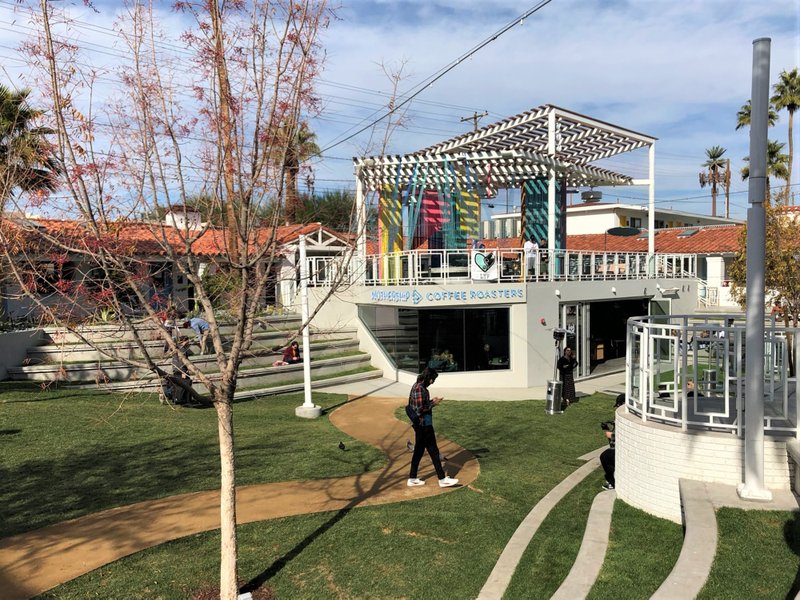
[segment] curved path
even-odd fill
[[[27,599],[106,564],[153,546],[193,534],[219,528],[219,492],[211,491],[169,497],[112,509],[0,540],[0,596],[5,600]],[[289,516],[395,502],[446,493],[458,488],[439,488],[430,461],[423,458],[419,476],[429,481],[428,485],[412,488],[406,486],[411,456],[406,447],[411,427],[393,417],[395,410],[407,401],[402,398],[366,397],[351,401],[333,412],[330,417],[332,423],[344,432],[383,451],[387,457],[386,465],[380,470],[343,478],[285,482],[241,487],[237,489],[237,514],[239,524]],[[478,460],[467,450],[444,438],[438,438],[440,449],[450,460],[444,465],[448,475],[458,477],[463,486],[477,479],[479,472]]]

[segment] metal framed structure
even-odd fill
[[[651,258],[654,254],[654,175],[656,138],[605,122],[553,105],[547,104],[474,131],[408,154],[354,158],[358,215],[358,253],[363,259],[366,255],[366,192],[387,189],[406,189],[410,191],[425,186],[425,181],[434,181],[443,187],[490,192],[499,188],[515,188],[534,178],[545,178],[548,183],[548,245],[555,249],[556,229],[556,181],[563,181],[569,186],[614,186],[647,185],[649,190],[648,253]],[[591,163],[643,148],[648,148],[648,178],[638,179],[597,166]]]
[[[743,438],[746,433],[745,413],[747,393],[746,384],[752,376],[745,359],[761,348],[763,354],[764,392],[762,426],[771,436],[798,437],[798,402],[800,398],[800,378],[789,371],[790,351],[795,365],[800,361],[800,347],[788,343],[789,338],[798,336],[800,330],[784,326],[772,319],[765,322],[763,340],[756,348],[746,342],[743,314],[721,315],[668,315],[643,317],[629,320],[626,361],[627,378],[626,387],[627,410],[645,421],[652,421],[688,430],[729,432]]]

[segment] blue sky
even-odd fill
[[[736,176],[732,188],[733,216],[744,216],[748,185],[737,177],[749,144],[747,130],[735,131],[736,113],[750,95],[753,39],[760,37],[772,38],[772,82],[779,71],[800,65],[800,0],[716,0],[677,2],[666,0],[605,1],[601,0],[555,0],[464,63],[412,102],[408,130],[395,132],[388,152],[406,153],[469,130],[471,123],[460,123],[460,118],[482,110],[490,112],[481,125],[549,102],[657,137],[657,201],[660,207],[710,213],[710,193],[697,184],[705,149],[716,144],[725,147]],[[399,1],[361,1],[345,3],[325,37],[327,56],[324,79],[387,93],[389,86],[377,63],[396,65],[405,60],[409,76],[400,89],[409,89],[531,7],[534,3],[455,1],[449,2]],[[331,88],[324,84],[320,88],[323,98],[329,93],[328,113],[314,125],[323,148],[372,111],[339,104],[339,95],[361,100],[376,110],[384,99],[378,94]],[[336,188],[352,177],[352,165],[339,159],[361,153],[364,143],[363,137],[331,149],[315,167],[317,188]],[[605,200],[641,203],[646,196],[645,188],[606,190]],[[646,175],[646,156],[621,156],[619,168],[638,177]],[[787,113],[783,112],[770,137],[787,142]],[[800,181],[800,165],[796,157],[794,182]]]
[[[414,100],[407,115],[407,127],[392,133],[387,153],[408,153],[470,130],[472,123],[459,121],[475,112],[489,111],[481,126],[549,102],[656,137],[656,201],[661,208],[710,213],[710,192],[698,185],[705,149],[717,144],[726,148],[736,176],[732,187],[732,216],[744,217],[748,185],[737,176],[749,144],[747,130],[735,131],[736,112],[750,95],[753,39],[772,37],[772,82],[780,70],[800,66],[800,0],[554,0],[466,61]],[[533,6],[534,2],[503,0],[345,0],[322,39],[326,57],[318,88],[322,111],[309,119],[323,149],[367,122],[385,107],[391,86],[380,65],[393,69],[405,64],[399,91],[409,90]],[[313,166],[317,191],[354,187],[351,157],[369,151],[369,132],[329,149]],[[14,48],[26,25],[13,0],[0,0],[0,27],[6,40],[0,46],[4,78],[16,78],[24,63]],[[73,1],[78,19],[108,28],[120,1],[100,0],[98,14]],[[646,155],[641,153],[619,157],[616,168],[637,178],[646,176]],[[606,189],[605,200],[642,204],[646,196],[646,188]],[[794,183],[800,196],[800,114],[796,115]],[[167,29],[180,30],[182,17],[168,10],[170,2],[162,2]],[[784,111],[770,137],[787,142],[787,115]],[[114,44],[95,30],[84,33],[100,49]],[[378,125],[373,137],[383,136],[382,125]],[[93,59],[111,60],[101,52]]]

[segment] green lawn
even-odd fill
[[[698,598],[708,600],[722,597],[745,600],[753,599],[794,598],[800,589],[800,512],[756,511],[747,511],[725,508],[717,512],[719,539],[716,558],[706,586]]]
[[[562,415],[546,416],[543,401],[509,402],[448,402],[437,408],[437,430],[474,452],[481,461],[481,476],[471,486],[429,499],[254,523],[240,527],[240,577],[252,587],[271,587],[278,598],[475,598],[519,522],[550,489],[581,464],[577,457],[604,444],[598,422],[611,418],[613,399],[599,395],[582,399]],[[2,536],[97,510],[148,498],[217,486],[216,421],[213,410],[169,409],[150,396],[115,396],[58,391],[21,390],[0,385],[0,421]],[[326,418],[308,421],[293,416],[301,394],[236,403],[238,481],[242,484],[290,479],[344,475],[379,468],[383,458],[375,451],[339,433]],[[115,562],[53,590],[42,597],[63,599],[110,598],[185,599],[196,589],[216,583],[219,555],[217,533],[211,532],[178,540]],[[680,549],[681,526],[649,516],[618,501],[615,506],[609,553],[592,598],[648,598],[670,570]],[[548,516],[526,552],[505,598],[547,598],[560,585],[577,553],[593,496],[600,491],[602,476],[598,470],[572,491]],[[748,553],[734,553],[730,568],[741,568],[775,597],[784,598],[797,573],[797,557],[783,537],[788,530],[777,516],[775,523],[755,526],[772,530],[771,541]],[[722,572],[710,597],[743,597],[740,585]],[[788,585],[761,576],[763,562],[788,572]],[[342,396],[314,394],[314,401],[328,410],[344,400]],[[352,451],[343,454],[335,447],[342,438]]]
[[[34,386],[5,384],[0,385],[0,500],[3,516],[0,520],[0,537],[131,502],[218,487],[219,469],[216,414],[213,408],[195,409],[162,407],[154,394],[112,395],[81,390],[41,389]],[[345,437],[326,420],[297,419],[293,409],[303,403],[302,393],[236,403],[235,424],[237,455],[237,482],[241,485],[284,480],[342,476],[380,468],[385,457],[376,449]],[[315,402],[327,410],[346,400],[342,395],[315,394]],[[352,451],[342,454],[336,447],[343,438]]]

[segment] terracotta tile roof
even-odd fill
[[[733,253],[739,251],[739,236],[743,229],[743,225],[727,225],[723,226],[703,226],[657,230],[655,238],[656,253],[718,254],[723,253]],[[631,236],[627,238],[601,234],[567,235],[567,250],[577,251],[648,252],[648,237]],[[495,240],[484,240],[485,248],[521,248],[520,238],[504,238]],[[681,236],[691,230],[697,231],[693,235]]]
[[[655,240],[655,249],[657,253],[716,254],[737,252],[740,246],[739,239],[743,229],[743,225],[726,225],[724,226],[714,226],[665,229],[656,231]],[[600,234],[568,235],[567,246],[569,250],[588,250],[600,251],[606,250],[621,252],[648,252],[648,238],[638,236],[622,237]],[[694,234],[688,235],[691,230]]]
[[[107,233],[100,239],[92,235],[85,225],[77,221],[42,219],[25,219],[21,220],[3,220],[4,227],[11,224],[27,239],[41,248],[50,245],[30,229],[37,227],[45,233],[67,245],[77,249],[83,249],[101,246],[120,255],[129,256],[138,255],[163,256],[167,254],[164,243],[170,244],[177,254],[184,254],[187,241],[193,237],[192,232],[156,223],[134,222],[123,221],[110,224]],[[273,227],[255,230],[254,239],[258,245],[269,244],[273,237],[277,246],[295,241],[300,234],[310,235],[322,230],[334,236],[347,238],[318,223]],[[191,243],[193,253],[200,256],[221,256],[227,254],[227,244],[224,230],[210,227]]]

